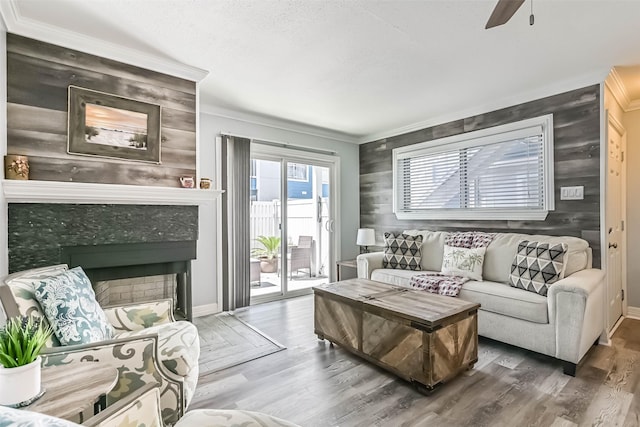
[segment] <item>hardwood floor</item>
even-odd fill
[[[235,408],[265,412],[306,426],[551,426],[556,427],[583,426],[640,426],[640,321],[626,319],[614,335],[612,347],[598,346],[591,349],[575,378],[563,374],[560,362],[547,357],[480,337],[478,362],[474,368],[427,396],[418,393],[409,384],[339,348],[317,339],[313,332],[313,297],[307,296],[255,306],[236,312],[237,316],[289,348],[283,351],[222,371],[201,377],[190,409],[201,408]]]

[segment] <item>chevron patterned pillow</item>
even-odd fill
[[[400,233],[396,234],[388,232],[384,232],[385,244],[383,262],[383,268],[411,270],[421,270],[421,257],[422,235],[412,236]]]
[[[568,247],[567,243],[555,244],[523,240],[518,243],[518,250],[515,256],[512,264],[509,282],[511,286],[540,294],[546,296],[550,285],[563,278],[566,265],[566,254]]]

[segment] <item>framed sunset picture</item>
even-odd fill
[[[69,103],[68,154],[89,155],[155,163],[159,164],[161,160],[160,134],[161,120],[161,109],[160,105],[153,104],[74,86],[69,86]]]

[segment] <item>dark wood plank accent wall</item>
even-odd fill
[[[599,84],[503,109],[360,145],[360,226],[374,228],[380,242],[382,232],[416,228],[447,231],[478,230],[576,236],[587,240],[593,249],[593,267],[600,267],[600,89]],[[400,147],[543,115],[550,113],[554,114],[554,128],[555,210],[543,221],[464,221],[442,220],[398,220],[392,210],[392,149]],[[560,201],[560,186],[584,185],[585,200],[575,201]]]
[[[30,178],[35,180],[125,184],[179,187],[178,176],[196,174],[196,82],[171,76],[13,34],[7,34],[7,153],[28,155],[30,160]],[[88,156],[71,155],[67,153],[67,104],[69,84],[161,105],[162,109],[162,161],[162,165]]]

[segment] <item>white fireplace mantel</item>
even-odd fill
[[[53,203],[76,204],[120,204],[143,205],[201,205],[211,203],[222,194],[223,190],[210,190],[145,186],[110,184],[103,184],[68,182],[24,180],[2,180],[2,187],[6,203]]]

